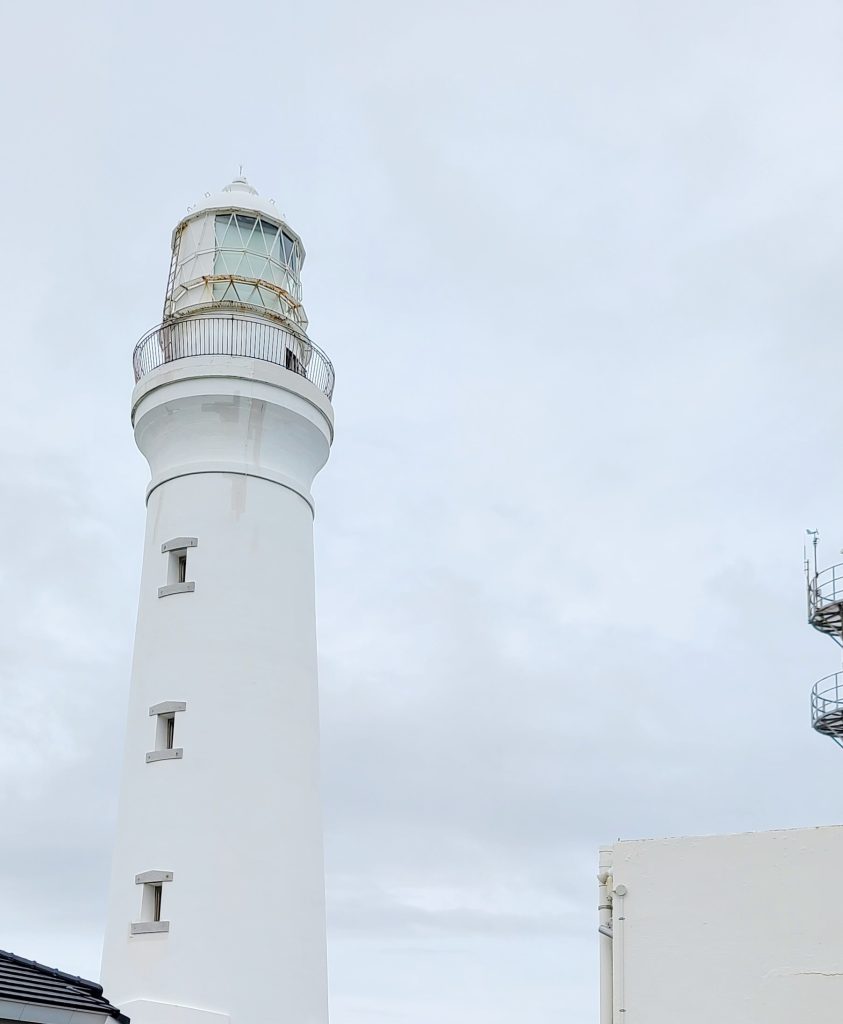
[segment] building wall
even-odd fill
[[[621,842],[612,847],[613,888],[626,887],[626,896],[613,898],[613,968],[614,1024],[795,1024],[838,1024],[843,1018],[843,929],[838,904],[837,878],[843,859],[843,826],[726,836]]]
[[[312,506],[308,488],[329,454],[331,407],[313,385],[283,368],[232,357],[192,358],[168,364],[143,378],[135,393],[135,436],[152,470],[119,816],[102,976],[109,995],[137,1024],[258,1024],[326,1024],[327,1004],[323,863],[319,792],[319,744]],[[167,933],[133,934],[131,924],[141,921],[143,890],[135,875],[150,871],[173,872],[162,892],[162,920],[169,923]],[[184,750],[179,760],[146,761],[155,744],[156,724],[148,709],[168,700],[187,705],[175,717],[175,746]],[[167,542],[181,536],[199,541],[187,554],[187,578],[196,589],[159,597],[168,580]]]

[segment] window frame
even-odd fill
[[[140,920],[130,923],[130,936],[147,934],[166,933],[170,930],[170,920],[162,919],[163,905],[163,885],[173,881],[174,875],[172,871],[149,870],[135,875],[135,884],[142,886],[141,899]]]
[[[176,715],[185,711],[187,706],[185,701],[165,701],[149,707],[149,716],[155,718],[155,745],[153,750],[147,752],[145,756],[146,763],[168,760],[182,760],[184,755],[184,748],[174,746],[175,732],[175,719]]]

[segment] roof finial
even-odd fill
[[[257,195],[257,191],[248,181],[242,172],[243,166],[244,165],[240,164],[240,174],[228,185],[224,187],[223,191],[228,192],[234,191],[239,192],[244,192]]]

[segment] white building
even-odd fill
[[[299,278],[305,248],[275,207],[241,178],[189,211],[175,228],[162,324],[142,338],[135,351],[132,414],[136,440],[150,467],[144,552],[119,811],[102,974],[112,999],[135,1024],[264,1024],[325,1024],[327,1015],[324,879],[320,809],[312,481],[328,457],[333,434],[332,365],[308,336]]]
[[[837,907],[836,876],[843,859],[843,826],[725,836],[620,842],[601,850],[599,883],[601,980],[601,1024],[837,1024],[843,1016],[843,932]]]

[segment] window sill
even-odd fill
[[[156,761],[172,759],[181,759],[183,756],[183,748],[173,748],[171,749],[165,749],[148,752],[146,755],[146,762],[149,763]]]
[[[181,593],[187,593],[195,591],[195,582],[184,582],[180,583],[171,584],[158,588],[158,594],[159,598]]]
[[[139,922],[131,923],[130,928],[130,934],[133,935],[159,933],[164,933],[169,931],[170,925],[170,921],[161,921],[153,922]]]

